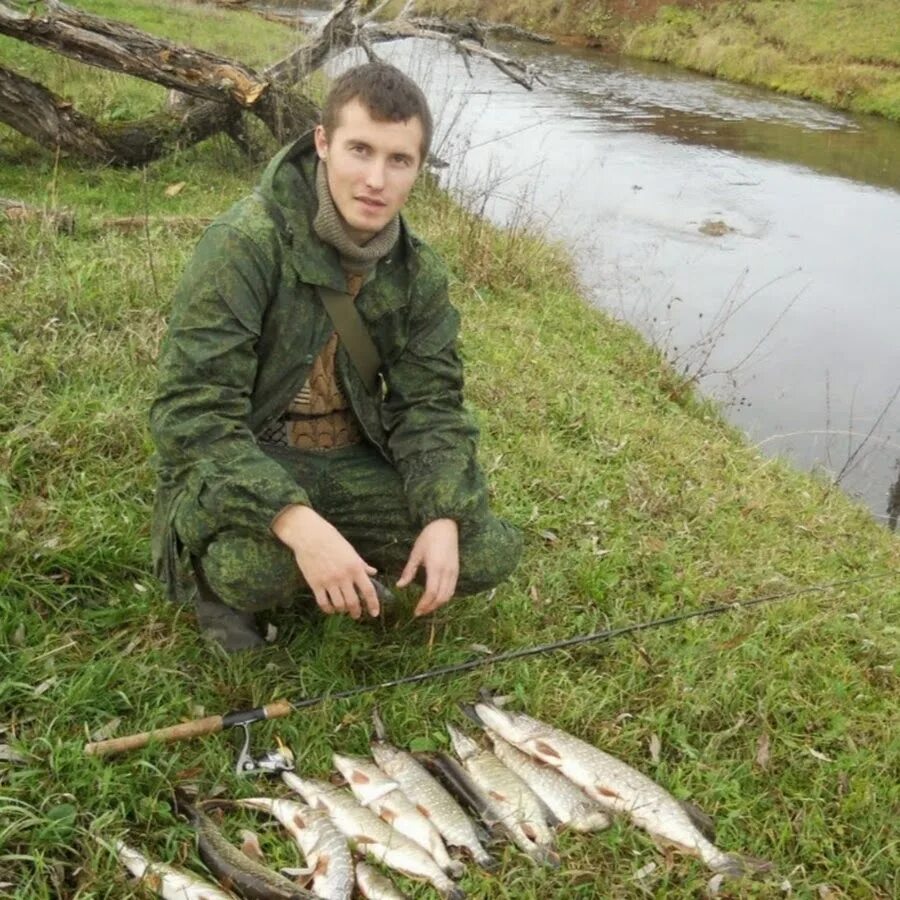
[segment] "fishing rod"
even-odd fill
[[[804,594],[817,593],[864,582],[895,576],[896,573],[881,573],[798,588],[736,602],[692,610],[657,619],[598,631],[553,642],[481,656],[461,663],[451,664],[376,683],[359,685],[339,691],[330,691],[315,696],[295,700],[281,699],[261,707],[235,711],[222,715],[211,716],[136,734],[85,744],[84,751],[87,755],[108,756],[143,747],[152,742],[174,742],[219,732],[225,729],[240,726],[246,727],[255,722],[287,716],[293,712],[319,705],[329,700],[340,700],[399,686],[418,683],[514,660],[558,651],[588,643],[608,641],[621,636],[673,625],[687,620],[712,617],[739,610],[779,601]]]

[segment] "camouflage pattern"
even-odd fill
[[[149,416],[159,474],[152,532],[155,571],[167,584],[170,597],[181,600],[189,582],[188,555],[203,559],[204,570],[219,565],[227,582],[228,563],[215,561],[230,538],[266,547],[271,520],[289,504],[306,504],[322,511],[303,480],[262,449],[256,437],[274,423],[306,381],[312,365],[334,330],[315,289],[318,284],[345,292],[348,284],[336,250],[315,236],[315,157],[311,134],[284,148],[270,163],[255,194],[242,199],[205,231],[178,286],[160,364],[160,386]],[[485,480],[476,460],[477,429],[462,403],[463,370],[456,348],[459,318],[448,298],[446,272],[438,257],[401,222],[401,238],[359,293],[356,305],[383,359],[381,388],[369,394],[343,347],[337,353],[337,374],[368,443],[364,445],[395,473],[406,508],[406,523],[375,510],[356,509],[356,522],[372,521],[373,533],[383,535],[391,528],[415,532],[434,519],[448,517],[459,522],[463,548],[471,535],[491,532]],[[266,208],[274,201],[284,218],[276,223]]]
[[[399,472],[368,445],[360,444],[325,452],[273,446],[266,452],[294,481],[303,485],[312,506],[342,533],[366,561],[377,568],[383,581],[389,585],[398,578],[420,529],[411,518]],[[315,609],[311,593],[303,581],[291,551],[270,533],[231,528],[221,530],[208,546],[201,565],[210,588],[223,601],[234,608],[253,611],[302,602]],[[521,536],[517,529],[489,514],[483,520],[460,530],[460,573],[457,595],[465,595],[488,589],[508,576],[521,554]],[[196,540],[195,523],[182,505],[176,518],[177,530],[190,541]]]

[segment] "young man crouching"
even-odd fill
[[[509,575],[521,555],[520,533],[488,511],[486,481],[476,459],[477,430],[463,406],[463,372],[457,351],[458,313],[448,300],[445,268],[431,249],[412,233],[400,215],[429,150],[433,123],[423,93],[404,74],[389,65],[374,63],[353,68],[335,81],[316,130],[283,149],[267,166],[258,188],[208,227],[178,286],[160,365],[159,389],[149,417],[157,452],[158,487],[153,522],[154,564],[173,599],[195,600],[201,627],[230,651],[258,645],[253,613],[273,606],[309,603],[310,592],[324,614],[379,615],[379,602],[371,578],[377,572],[399,573],[398,587],[425,578],[415,615],[429,614],[456,596],[486,590]]]

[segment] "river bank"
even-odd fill
[[[458,17],[472,15],[489,20],[508,22],[554,35],[562,42],[578,42],[646,59],[666,62],[724,79],[761,86],[857,112],[877,114],[900,122],[900,44],[897,39],[897,4],[892,0],[751,0],[742,3],[735,0],[591,0],[548,4],[527,0],[421,0],[418,10]]]
[[[449,263],[454,301],[462,311],[468,394],[482,425],[481,457],[491,477],[495,509],[524,527],[527,554],[515,576],[496,593],[453,604],[433,622],[404,621],[386,631],[277,614],[278,642],[251,656],[222,659],[197,638],[190,611],[168,605],[150,574],[148,523],[152,491],[146,418],[172,288],[206,220],[248,191],[261,169],[221,137],[137,171],[82,167],[0,129],[1,191],[37,206],[70,207],[78,214],[72,235],[37,225],[0,224],[0,740],[5,749],[0,776],[0,881],[13,896],[30,899],[140,896],[96,839],[127,838],[160,859],[182,858],[199,871],[190,828],[170,810],[172,784],[189,779],[203,791],[245,796],[260,789],[233,774],[234,749],[228,736],[145,750],[113,763],[82,757],[86,735],[123,733],[462,661],[479,652],[531,645],[590,631],[834,581],[845,584],[555,657],[537,658],[448,682],[404,688],[376,697],[397,742],[445,748],[444,720],[463,721],[455,706],[485,685],[516,696],[515,705],[562,725],[621,757],[717,816],[720,845],[774,861],[771,879],[734,889],[747,898],[780,895],[787,880],[796,896],[893,897],[900,861],[890,835],[900,795],[890,762],[896,757],[898,541],[831,485],[759,456],[635,331],[586,305],[566,255],[520,227],[502,231],[463,210],[425,179],[408,210],[412,223]],[[680,857],[669,865],[644,836],[621,825],[591,838],[562,837],[562,867],[546,872],[507,848],[498,872],[485,877],[471,869],[462,882],[470,897],[560,898],[701,895],[709,873]],[[224,50],[239,35],[246,58],[261,60],[283,49],[285,30],[248,15],[157,3],[105,3],[102,12]],[[335,702],[256,728],[260,749],[279,735],[298,751],[301,771],[322,775],[329,769],[329,751],[366,752],[373,699]],[[129,116],[153,107],[157,92],[28,50],[28,72],[60,84],[107,116]],[[123,234],[107,222],[127,214],[151,217],[145,230]],[[274,860],[297,864],[268,829],[261,837]],[[425,897],[428,889],[406,882],[410,896]]]

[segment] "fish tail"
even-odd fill
[[[499,860],[492,856],[487,852],[483,852],[474,856],[475,861],[484,871],[491,872],[496,870],[499,866]]]
[[[461,878],[465,873],[465,865],[461,862],[457,860],[450,860],[449,864],[446,866],[445,870],[452,878],[457,879]]]
[[[484,727],[484,724],[477,712],[474,705],[468,703],[460,702],[458,705],[463,714],[480,727]]]
[[[174,800],[174,807],[177,812],[190,821],[194,821],[198,816],[198,811],[193,801],[195,799],[190,796],[186,790],[181,787],[175,787],[173,794]]]
[[[453,885],[452,887],[445,890],[440,891],[441,895],[447,900],[465,900],[466,896],[467,896],[465,891],[457,885]]]
[[[372,712],[372,718],[376,739],[381,742],[387,741],[387,731],[383,720],[380,714],[379,708],[375,706]]]
[[[561,859],[559,854],[554,850],[547,848],[540,856],[540,862],[552,868],[559,868],[561,864]]]
[[[727,877],[736,878],[759,875],[770,871],[773,867],[771,862],[757,857],[733,853],[723,853],[710,863],[710,867],[717,873]]]

